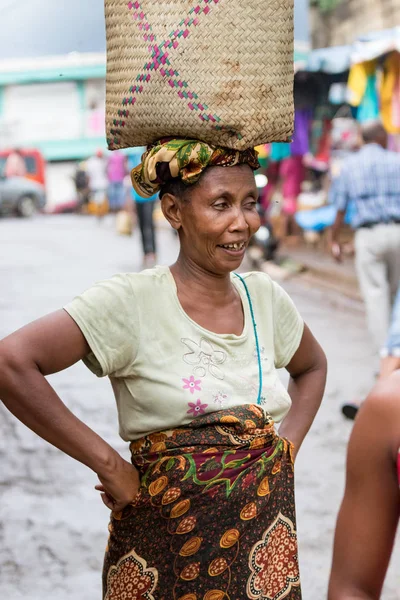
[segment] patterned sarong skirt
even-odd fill
[[[188,426],[147,436],[131,444],[132,460],[141,473],[140,491],[134,502],[119,513],[113,513],[109,527],[110,533],[105,559],[103,580],[104,600],[301,600],[295,516],[294,477],[291,444],[277,434],[273,423],[257,405],[246,405],[198,417]]]

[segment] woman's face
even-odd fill
[[[250,239],[260,226],[260,221],[256,206],[258,197],[258,193],[253,172],[247,164],[234,167],[212,167],[207,170],[196,185],[188,191],[186,199],[180,202],[180,238],[182,251],[184,255],[206,270],[221,275],[235,270],[240,266]]]

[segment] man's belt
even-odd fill
[[[376,221],[366,222],[359,225],[359,228],[372,228],[378,225],[379,225],[400,224],[400,219],[389,219],[391,220],[383,221]]]

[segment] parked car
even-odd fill
[[[46,183],[45,178],[46,162],[41,152],[36,149],[31,149],[23,148],[19,151],[25,161],[26,173],[26,178],[37,182],[45,186]],[[3,174],[6,162],[8,157],[12,151],[11,149],[0,149],[0,174]]]
[[[31,217],[37,212],[43,209],[46,203],[45,191],[44,186],[34,181],[20,177],[7,178],[0,176],[0,215],[16,213],[23,217]]]

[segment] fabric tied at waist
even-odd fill
[[[216,600],[226,598],[256,599],[262,597],[301,600],[294,501],[294,476],[291,443],[277,434],[272,420],[258,405],[244,405],[198,417],[187,426],[150,435],[131,443],[132,462],[139,470],[141,477],[140,491],[134,502],[120,513],[112,514],[109,540],[104,569],[104,600],[119,600],[126,586],[146,590],[148,599],[175,598],[179,600]]]

